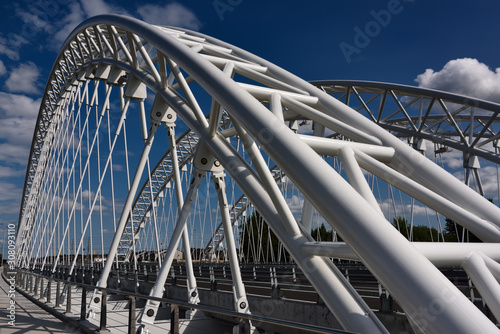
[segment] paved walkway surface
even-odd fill
[[[9,294],[12,294],[9,289],[9,284],[0,276],[0,334],[18,334],[27,333],[31,334],[44,333],[82,333],[77,329],[73,328],[39,307],[26,298],[21,294],[17,292],[13,292],[15,299],[15,327],[10,324],[9,314],[10,299]]]

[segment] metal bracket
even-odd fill
[[[237,312],[245,314],[250,314],[248,301],[246,297],[242,297],[235,301],[235,310],[237,310]],[[233,289],[234,291],[234,286]]]
[[[127,72],[124,70],[116,66],[112,66],[110,70],[110,72],[107,79],[108,84],[121,86],[125,81],[125,77],[127,76]]]
[[[93,319],[94,315],[100,313],[101,309],[101,304],[102,294],[100,290],[95,289],[88,307],[89,308],[89,312],[86,316]]]
[[[145,84],[139,79],[134,75],[130,75],[127,82],[125,89],[124,96],[134,100],[145,100],[147,97],[147,88]]]
[[[97,66],[97,67],[94,74],[95,78],[96,79],[103,80],[107,80],[110,74],[111,66],[107,64],[102,64],[102,63]]]
[[[154,101],[152,106],[151,111],[150,117],[153,122],[164,123],[168,126],[174,126],[177,116],[175,112],[165,100],[161,96],[157,94]]]
[[[203,172],[211,172],[215,175],[223,173],[224,169],[221,164],[214,156],[210,150],[208,146],[203,139],[199,144],[196,155],[193,160],[193,164],[196,169]]]

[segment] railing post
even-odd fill
[[[44,279],[42,278],[40,278],[40,282],[39,286],[40,284],[39,295],[39,299],[43,299],[44,295]]]
[[[50,303],[51,301],[51,285],[52,282],[49,278],[47,288],[47,294],[46,303]]]
[[[104,331],[106,330],[107,322],[107,292],[104,290],[100,292],[102,293],[101,297],[101,305],[100,324],[100,331]]]
[[[210,279],[211,287],[211,291],[217,291],[217,280],[216,282],[213,266],[211,266],[209,267]]]
[[[33,296],[36,297],[38,296],[38,292],[39,278],[37,275],[35,279],[34,289],[32,289]]]
[[[57,281],[56,286],[56,296],[55,307],[60,307],[60,293],[61,295],[60,286],[60,281]]]
[[[135,309],[136,307],[136,303],[135,296],[130,296],[129,314],[128,323],[128,334],[135,334],[136,332],[136,317],[135,319],[136,313]]]
[[[86,309],[87,305],[86,300],[86,291],[87,293],[86,287],[82,287],[81,307],[80,316],[80,320],[82,320],[82,321],[86,319]]]
[[[170,333],[173,334],[179,334],[179,309],[178,305],[174,304],[171,304],[170,306],[171,310],[170,325]]]
[[[67,286],[67,296],[66,309],[66,313],[71,313],[71,298],[72,292],[71,285],[68,281]]]

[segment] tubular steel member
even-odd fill
[[[164,261],[161,267],[154,285],[150,292],[150,296],[159,298],[163,296],[164,289],[164,285],[167,279],[175,254],[177,248],[186,225],[187,219],[195,198],[197,191],[202,179],[205,175],[205,172],[201,171],[197,171],[191,182],[190,187],[182,208],[180,212],[165,255]],[[159,305],[160,304],[154,301],[148,300],[140,315],[139,323],[141,324],[141,331],[147,331],[146,324],[154,324],[154,323]],[[197,294],[190,297],[197,297]]]
[[[176,193],[177,203],[179,213],[180,213],[184,204],[183,200],[182,187],[180,176],[180,172],[177,155],[177,151],[175,139],[175,123],[168,121],[167,125],[169,140],[173,173]],[[186,262],[187,277],[188,299],[190,303],[195,304],[199,303],[199,298],[196,281],[194,274],[190,248],[188,231],[185,225],[182,237],[183,246]]]
[[[246,293],[239,266],[238,257],[235,244],[234,237],[232,233],[232,226],[229,213],[229,209],[225,190],[226,190],[223,172],[218,171],[212,174],[212,178],[218,195],[219,208],[220,208],[225,237],[233,283],[234,308],[236,312],[248,314],[251,314],[248,299],[247,301]],[[259,334],[257,329],[250,323],[250,334]],[[239,326],[237,326],[232,330],[234,332],[239,330]],[[216,161],[215,164],[216,167],[220,166],[220,162]]]

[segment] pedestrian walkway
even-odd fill
[[[47,334],[66,333],[83,333],[77,328],[64,322],[40,307],[17,291],[13,291],[15,302],[15,322],[10,324],[10,285],[2,276],[0,282],[0,334],[42,333]],[[202,311],[196,316],[190,319],[179,319],[179,333],[187,334],[204,333],[231,333],[233,325],[211,318],[203,316]],[[48,305],[67,318],[77,322],[92,331],[97,331],[99,327],[99,315],[80,321],[80,316],[82,292],[81,288],[72,285],[71,292],[71,312],[66,314],[66,298],[62,298],[60,307],[54,308],[55,292],[52,288],[51,297],[52,302]],[[128,301],[118,298],[111,297],[108,302],[107,324],[106,329],[111,333],[128,333]],[[170,323],[168,317],[160,317],[153,325],[149,325],[147,329],[150,334],[164,333],[169,331]],[[86,291],[86,305],[90,301],[92,291]],[[136,321],[140,313],[138,308],[136,315]],[[41,298],[39,302],[44,302],[47,298]]]
[[[13,309],[15,313],[15,327],[8,323],[12,320],[9,318],[10,312],[9,308],[11,299],[10,296],[9,285],[2,277],[0,280],[0,334],[19,334],[26,333],[33,334],[42,333],[46,334],[59,333],[82,333],[77,329],[63,322],[46,311],[40,308],[18,292],[13,292],[15,300],[15,309]]]

